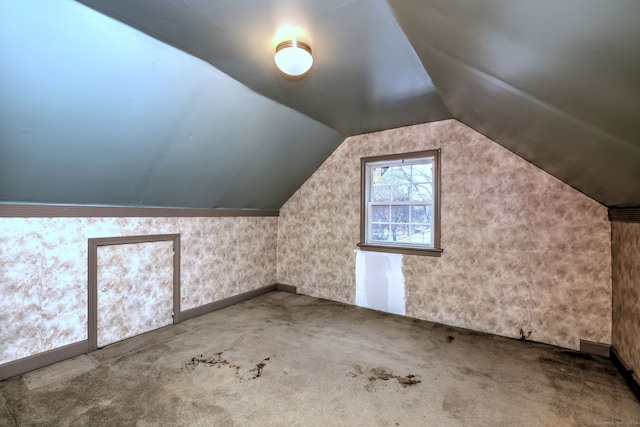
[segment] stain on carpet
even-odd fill
[[[267,363],[270,359],[270,357],[267,357],[257,364],[256,364],[255,368],[251,369],[250,372],[254,372],[254,376],[250,379],[255,379],[259,378],[262,374],[262,372]]]
[[[206,356],[202,354],[193,357],[184,364],[186,368],[196,369],[197,366],[201,365],[220,368],[223,367],[227,367],[234,370],[235,377],[241,382],[245,380],[253,380],[261,377],[268,361],[270,361],[271,356],[265,358],[250,369],[244,368],[239,364],[228,362],[227,357],[223,357],[224,353],[233,349],[229,348],[219,352],[215,353],[211,356]]]
[[[224,352],[231,349],[227,349],[220,352],[215,353],[211,356],[205,356],[201,354],[193,357],[185,363],[185,367],[190,367],[194,369],[199,365],[215,366],[219,368],[225,366],[235,370],[236,377],[240,378],[239,372],[241,368],[240,366],[231,363],[222,356]]]
[[[410,374],[403,376],[396,375],[382,368],[372,368],[370,374],[367,378],[367,382],[364,389],[372,393],[375,389],[375,386],[378,381],[383,381],[396,380],[399,385],[403,388],[413,386],[422,382],[414,374]],[[356,378],[358,375],[352,372],[347,375]]]

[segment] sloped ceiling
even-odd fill
[[[279,208],[344,138],[340,133],[287,107],[258,94],[206,63],[74,2],[25,1],[1,3],[0,18],[0,194],[3,201],[13,202],[188,207]]]
[[[640,2],[634,0],[604,1],[597,0],[529,1],[525,0],[435,1],[411,0],[389,0],[399,22],[432,78],[440,94],[454,117],[606,206],[640,206]]]
[[[451,117],[443,104],[422,64],[384,0],[184,0],[79,0],[83,3],[204,60],[262,95],[294,109],[346,135],[352,135]],[[273,63],[274,47],[290,34],[311,44],[316,64],[306,78],[294,82],[280,75]]]
[[[640,3],[634,0],[609,1],[581,0],[531,2],[522,0],[388,0],[80,0],[0,2],[0,201],[13,202],[240,208],[279,208],[346,136],[454,117],[607,206],[640,206]],[[273,49],[287,36],[295,36],[313,46],[315,63],[307,78],[287,80],[273,67]]]

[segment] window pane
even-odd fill
[[[391,206],[391,222],[396,222],[409,223],[409,206]]]
[[[389,224],[371,224],[371,241],[387,241],[390,235],[389,230]]]
[[[389,222],[389,206],[372,206],[372,222]]]
[[[409,243],[431,245],[431,228],[425,225],[412,225],[410,231],[410,236]]]
[[[431,207],[428,205],[411,205],[411,223],[430,223],[431,213]]]
[[[393,201],[409,201],[409,196],[410,186],[408,185],[398,185],[393,187]]]
[[[409,236],[409,224],[391,224],[391,241],[405,243]]]
[[[383,174],[382,183],[387,184],[397,184],[408,183],[410,180],[404,178],[403,173],[402,175],[401,167],[395,166],[390,166],[392,167],[387,167]]]
[[[414,182],[432,182],[432,177],[433,167],[432,163],[428,163],[430,164],[425,164],[413,165],[412,174],[412,178]]]
[[[373,196],[372,200],[378,202],[388,202],[392,201],[392,187],[384,185],[377,185],[373,184]]]
[[[422,202],[431,201],[432,197],[432,185],[428,183],[423,183],[419,184],[414,184],[412,187],[411,201],[420,201]]]
[[[382,178],[383,168],[381,167],[372,167],[371,170],[372,184],[375,185],[379,184],[382,182]]]
[[[380,183],[383,184],[392,184],[397,183],[397,178],[395,175],[395,169],[394,167],[390,167],[386,166],[388,167],[381,167],[381,178]]]

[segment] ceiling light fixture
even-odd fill
[[[309,71],[313,63],[313,59],[310,46],[303,42],[294,40],[289,40],[280,43],[277,45],[274,59],[277,67],[284,73],[291,76],[301,76]]]

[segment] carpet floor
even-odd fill
[[[494,426],[531,426],[640,425],[640,404],[609,359],[545,345],[500,337],[283,292],[272,292],[233,306],[114,344],[82,356],[0,382],[0,426]]]

